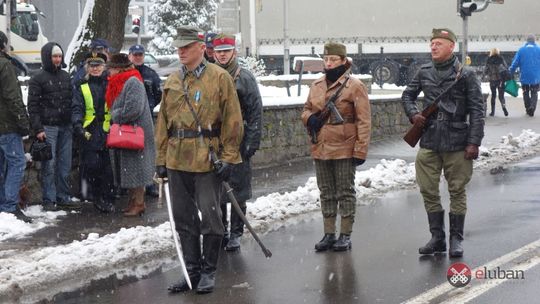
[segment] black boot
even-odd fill
[[[495,101],[493,98],[491,101],[491,111],[489,115],[490,116],[494,116],[495,110]]]
[[[332,247],[333,251],[344,251],[348,250],[352,248],[352,243],[350,239],[350,235],[344,234],[340,234],[339,238],[338,239],[333,245]]]
[[[224,228],[224,233],[221,246],[223,249],[228,244],[230,236],[229,235],[228,227],[227,214],[227,204],[225,203],[221,203],[220,205],[222,213],[222,221]],[[234,213],[234,210],[232,210],[232,213]]]
[[[113,204],[111,200],[104,200],[103,198],[99,197],[96,199],[94,201],[94,207],[99,211],[103,213],[110,213],[114,212],[115,209]]]
[[[159,197],[159,192],[157,184],[153,183],[150,185],[146,186],[145,191],[145,195],[156,198]]]
[[[462,257],[464,252],[462,245],[463,236],[464,222],[465,215],[449,213],[450,226],[449,253],[450,257]]]
[[[234,209],[231,215],[231,233],[230,238],[225,249],[227,251],[235,251],[240,249],[240,241],[243,234],[244,228],[244,223],[240,217]],[[244,215],[246,214],[246,207],[239,207]]]
[[[182,246],[184,261],[185,259],[186,266],[191,283],[193,289],[197,288],[197,286],[200,280],[201,264],[201,257],[200,240],[199,236],[188,236],[182,237],[180,241]],[[168,287],[169,292],[174,293],[184,292],[189,290],[189,286],[185,278],[183,276],[179,281],[175,283]]]
[[[315,250],[318,251],[324,251],[329,250],[333,246],[336,241],[336,239],[335,234],[331,233],[333,234],[326,233],[328,234],[325,234],[321,241],[316,244],[315,246]]]
[[[444,210],[439,212],[428,212],[428,219],[430,230],[432,237],[425,246],[419,248],[419,254],[433,254],[437,252],[445,252],[447,248],[446,247],[445,233],[444,226]]]
[[[15,210],[11,212],[17,219],[22,221],[26,223],[31,223],[33,222],[32,218],[29,217],[24,214],[21,209],[17,206]]]
[[[203,251],[202,266],[200,280],[197,286],[197,293],[204,294],[213,292],[215,284],[215,278],[220,249],[222,240],[222,236],[216,235],[203,235]]]

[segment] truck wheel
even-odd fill
[[[387,61],[379,61],[372,64],[371,72],[374,82],[378,84],[381,83],[395,83],[399,78],[399,67],[394,63]]]

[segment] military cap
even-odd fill
[[[214,50],[217,51],[230,50],[235,49],[235,36],[221,33],[214,38],[212,42],[214,46]]]
[[[184,47],[194,42],[204,42],[204,33],[198,28],[190,26],[184,26],[177,29],[177,34],[172,44],[175,47],[179,48]]]
[[[105,64],[106,60],[107,62],[107,57],[103,53],[93,52],[89,52],[85,57],[85,63],[86,63],[90,65],[98,65]]]
[[[342,43],[331,42],[327,42],[324,46],[324,55],[337,55],[342,57],[346,57],[347,53],[345,45],[341,44]]]
[[[434,28],[432,31],[432,35],[431,40],[438,38],[446,39],[451,41],[455,43],[457,41],[457,37],[456,36],[450,29],[446,28],[442,28],[438,29]]]

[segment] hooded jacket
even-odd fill
[[[52,49],[55,45],[61,48],[56,42],[49,42],[41,48],[42,69],[30,79],[28,91],[28,110],[30,117],[30,122],[31,128],[34,134],[40,133],[44,130],[43,125],[56,126],[70,125],[71,121],[72,88],[70,84],[70,77],[68,73],[61,68],[66,67],[63,53],[62,58],[62,62],[60,67],[55,67],[52,62]]]
[[[522,83],[527,85],[538,84],[540,83],[540,47],[536,43],[532,42],[527,42],[524,46],[520,48],[516,54],[510,67],[510,73],[513,74],[519,66],[521,75],[520,79]]]

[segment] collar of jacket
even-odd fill
[[[185,65],[182,65],[181,70],[182,68],[182,73],[184,76],[184,77],[190,74],[191,72],[196,78],[200,78],[200,77],[204,71],[208,62],[207,61],[207,60],[203,58],[202,62],[192,71],[189,71]]]

